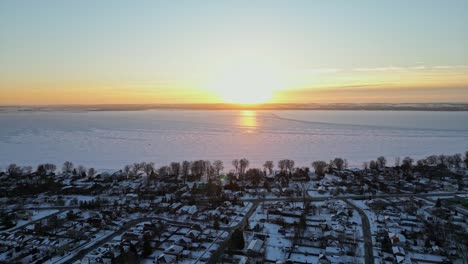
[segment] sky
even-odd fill
[[[41,0],[0,0],[0,105],[82,104],[238,103],[285,103],[446,102],[468,102],[468,1],[397,0],[387,1],[368,0],[296,1],[133,1],[105,0],[99,1]]]

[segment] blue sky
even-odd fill
[[[433,69],[431,77],[441,75],[440,84],[449,76],[464,75],[468,62],[468,1],[419,1],[187,1],[44,1],[2,0],[0,6],[0,89],[10,93],[14,90],[41,89],[48,91],[48,86],[55,86],[66,91],[67,87],[83,87],[104,87],[95,89],[151,90],[176,96],[190,91],[202,97],[211,92],[202,85],[221,69],[230,69],[231,65],[257,65],[275,64],[288,74],[306,71],[339,70],[340,74],[316,77],[308,86],[309,77],[300,76],[285,89],[303,89],[315,86],[325,87],[353,85],[369,77],[352,73],[357,69],[380,69],[422,67]],[[394,82],[391,76],[380,76],[381,83]],[[452,71],[440,73],[437,67],[454,67]],[[458,89],[465,84],[450,79]],[[414,79],[410,73],[404,72],[402,78]],[[415,80],[401,84],[412,86]],[[19,99],[9,98],[11,103]]]

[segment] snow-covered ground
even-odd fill
[[[462,152],[468,149],[468,114],[464,112],[403,112],[381,111],[194,111],[180,110],[174,111],[153,110],[149,111],[104,111],[100,112],[72,111],[25,112],[5,111],[0,112],[0,168],[12,163],[35,166],[39,163],[52,162],[61,165],[65,160],[99,169],[121,169],[125,164],[143,161],[154,161],[158,166],[174,161],[201,159],[224,160],[226,171],[231,169],[231,159],[246,157],[252,166],[261,166],[265,160],[294,159],[297,166],[309,166],[313,160],[329,160],[337,156],[347,158],[350,165],[361,166],[362,162],[384,155],[391,161],[395,156],[419,158],[433,154],[450,154]]]

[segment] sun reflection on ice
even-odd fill
[[[239,122],[242,127],[246,129],[245,132],[248,133],[254,133],[256,129],[257,125],[257,115],[256,111],[250,110],[242,110],[240,113],[240,122]]]

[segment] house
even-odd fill
[[[329,264],[331,263],[329,259],[328,260],[327,256],[321,253],[318,257],[318,263],[323,264]]]
[[[247,249],[247,254],[250,256],[258,256],[262,254],[263,252],[263,246],[264,242],[262,240],[258,239],[253,239],[250,243]]]
[[[181,215],[182,214],[187,214],[192,215],[197,213],[198,211],[198,210],[196,205],[188,206],[190,205],[186,205],[182,207],[176,212]]]
[[[328,240],[336,240],[338,239],[338,235],[335,231],[331,230],[333,231],[328,231],[324,232],[324,233],[323,237]]]
[[[165,263],[176,263],[177,259],[177,257],[173,255],[161,254],[161,255],[157,257],[154,261],[154,264]]]
[[[390,232],[388,234],[390,240],[393,246],[394,245],[400,245],[406,243],[406,237],[402,234],[397,234]]]
[[[406,254],[405,250],[402,247],[398,246],[393,246],[392,249],[392,251],[397,261],[397,263],[404,263]]]
[[[190,250],[184,250],[181,255],[182,255],[183,258],[190,258],[192,255],[192,251]]]
[[[428,263],[448,263],[448,259],[445,257],[437,255],[424,254],[412,253],[410,257],[412,262],[415,263],[419,263],[423,264]]]
[[[172,255],[178,257],[183,252],[184,248],[182,246],[176,245],[172,245],[164,251],[164,254]]]
[[[176,241],[175,240],[175,244],[183,247],[186,249],[190,249],[191,248],[192,240],[190,238],[184,237],[182,237]]]
[[[189,231],[186,235],[186,237],[190,238],[193,242],[193,240],[197,240],[200,234],[200,232],[196,230],[193,230],[193,229]]]
[[[128,193],[130,194],[126,194],[125,199],[126,202],[133,202],[138,201],[138,194],[132,193]]]
[[[335,247],[328,246],[325,250],[325,254],[328,256],[338,256],[342,255],[342,251],[339,247]]]
[[[183,206],[183,204],[181,203],[173,203],[169,208],[170,212],[174,213],[175,212]]]

